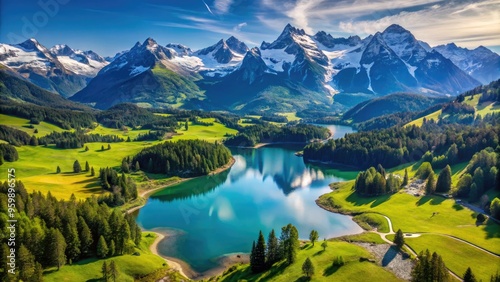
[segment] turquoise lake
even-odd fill
[[[265,147],[258,149],[231,149],[235,162],[231,168],[220,174],[193,179],[160,191],[151,196],[144,207],[140,209],[137,215],[137,223],[146,230],[152,230],[170,233],[168,239],[160,241],[159,252],[163,255],[186,261],[196,272],[203,272],[217,266],[217,258],[229,253],[249,253],[252,241],[257,239],[259,230],[263,231],[266,238],[271,229],[275,229],[278,236],[282,227],[290,223],[296,226],[302,239],[307,239],[311,230],[317,229],[320,239],[362,232],[361,228],[348,217],[326,211],[316,205],[315,200],[321,195],[330,191],[328,184],[337,181],[354,178],[357,173],[336,169],[326,168],[305,164],[302,158],[294,155],[299,148],[273,147]],[[328,127],[334,134],[334,139],[353,131],[350,127],[330,125]]]

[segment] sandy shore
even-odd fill
[[[152,231],[158,236],[150,247],[152,253],[161,257],[166,261],[169,267],[179,272],[180,274],[189,279],[196,280],[206,279],[215,276],[219,275],[225,271],[226,269],[235,264],[245,263],[249,263],[249,255],[247,254],[238,253],[225,255],[217,259],[216,260],[218,266],[204,272],[198,272],[192,269],[189,264],[181,260],[171,257],[161,255],[158,251],[158,244],[163,240],[168,240],[169,236],[168,232],[159,233]]]

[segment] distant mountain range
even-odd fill
[[[310,36],[303,30],[287,25],[277,39],[271,43],[263,42],[260,47],[249,48],[246,44],[231,36],[226,40],[222,39],[212,46],[196,51],[180,44],[161,45],[151,38],[136,44],[129,50],[119,53],[114,58],[104,58],[91,51],[74,50],[66,45],[57,45],[48,49],[31,39],[17,45],[0,44],[0,63],[36,85],[76,101],[104,109],[123,102],[132,102],[144,107],[176,107],[247,112],[284,111],[297,111],[309,108],[328,110],[338,110],[344,106],[334,102],[336,94],[370,97],[381,96],[396,92],[406,92],[419,93],[431,96],[456,95],[483,83],[500,78],[500,56],[482,46],[472,50],[458,47],[453,43],[432,48],[426,43],[418,40],[409,31],[398,25],[391,25],[383,31],[362,39],[358,36],[335,38],[323,31]]]

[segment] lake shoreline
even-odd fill
[[[148,230],[150,232],[154,232],[158,236],[154,242],[150,247],[151,252],[156,255],[162,257],[166,261],[170,268],[172,268],[177,271],[183,276],[189,279],[194,280],[200,280],[205,279],[222,274],[227,268],[231,266],[236,264],[249,263],[249,254],[243,253],[236,253],[226,254],[216,259],[218,266],[209,269],[203,272],[198,272],[191,267],[188,263],[180,259],[173,257],[165,256],[159,253],[158,245],[161,241],[166,240],[173,234],[165,230],[163,231]]]
[[[139,193],[139,197],[141,197],[145,199],[143,200],[147,200],[152,193],[160,190],[165,189],[178,184],[194,179],[205,176],[207,175],[203,175],[203,176],[192,177],[186,178],[181,178],[171,183],[155,185],[150,189],[142,191]],[[234,165],[235,161],[235,157],[231,157],[229,162],[225,165],[209,173],[208,175],[213,175],[218,174],[230,168]],[[126,210],[125,213],[129,214],[134,212],[138,210],[143,207],[144,207],[145,203],[143,205],[132,207]]]

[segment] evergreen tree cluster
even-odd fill
[[[456,195],[463,198],[469,197],[474,201],[478,200],[486,191],[494,187],[497,187],[497,178],[498,174],[497,161],[497,153],[491,148],[487,148],[480,151],[473,156],[466,168],[466,172],[461,177],[457,185]]]
[[[278,239],[275,234],[274,230],[271,231],[268,237],[267,245],[261,230],[259,233],[257,244],[253,241],[252,250],[250,256],[250,265],[252,272],[259,273],[267,270],[271,268],[273,264],[282,260],[285,260],[288,265],[295,262],[299,246],[299,235],[296,227],[289,223],[287,226],[282,227],[280,239]]]
[[[18,160],[19,158],[18,153],[15,147],[9,144],[0,144],[0,165],[3,164],[3,161],[13,162]]]
[[[298,142],[305,143],[315,139],[324,139],[328,137],[328,129],[321,127],[311,125],[303,124],[279,127],[271,124],[264,124],[262,125],[258,125],[243,127],[237,135],[227,138],[224,143],[229,146],[253,146],[258,143],[277,142]]]
[[[107,127],[115,128],[119,129],[125,126],[128,126],[134,128],[143,127],[144,129],[171,128],[175,128],[177,125],[177,120],[173,117],[164,117],[156,115],[151,111],[147,109],[139,107],[137,105],[130,103],[122,103],[114,106],[104,111],[98,113],[96,116],[97,121]]]
[[[212,144],[205,141],[197,140],[180,140],[176,142],[167,142],[146,148],[133,157],[129,162],[129,167],[137,162],[142,170],[151,173],[160,173],[169,175],[188,176],[194,176],[205,175],[218,168],[227,164],[231,158],[231,153],[225,146],[218,144]]]
[[[412,282],[445,282],[450,280],[449,276],[448,271],[440,255],[435,252],[431,255],[428,249],[424,252],[420,252],[417,258],[417,262],[412,272]]]
[[[58,126],[64,129],[68,130],[72,128],[76,129],[81,128],[91,128],[96,121],[95,114],[88,109],[82,107],[74,110],[69,110],[73,107],[70,105],[65,109],[41,106],[25,103],[18,103],[10,101],[7,103],[0,103],[0,111],[2,114],[11,115],[39,122],[44,121]]]
[[[123,171],[120,177],[118,174],[113,168],[105,167],[107,168],[101,168],[99,172],[99,177],[102,189],[111,192],[111,194],[101,196],[98,198],[98,202],[103,202],[110,206],[119,206],[131,200],[136,199],[138,195],[137,188],[134,181],[130,177],[126,177]]]
[[[309,161],[320,161],[333,162],[357,167],[362,169],[381,164],[385,167],[393,167],[405,163],[420,160],[428,150],[432,149],[436,157],[446,153],[454,143],[458,152],[453,149],[449,154],[454,162],[459,162],[468,160],[477,152],[488,147],[496,148],[499,143],[498,135],[500,131],[500,127],[492,125],[471,126],[451,124],[438,126],[432,123],[428,123],[421,126],[395,127],[367,132],[347,133],[345,137],[323,143],[314,143],[307,145],[304,149],[304,160]]]
[[[354,188],[356,192],[360,195],[365,196],[370,196],[383,195],[389,193],[394,193],[398,191],[402,185],[401,179],[397,177],[392,174],[387,175],[385,171],[381,165],[378,165],[377,169],[373,167],[371,167],[367,170],[359,173],[355,181]]]
[[[165,135],[166,131],[162,130],[151,130],[147,133],[143,133],[138,135],[135,139],[135,141],[155,141],[162,140]]]
[[[12,280],[35,281],[41,281],[42,268],[57,267],[58,269],[70,262],[76,262],[82,259],[95,256],[99,252],[98,243],[101,237],[108,246],[114,245],[114,249],[108,249],[106,256],[119,255],[133,252],[135,246],[139,245],[141,238],[141,231],[132,216],[123,214],[118,210],[112,210],[104,203],[99,204],[95,197],[77,201],[73,194],[69,200],[59,200],[52,196],[50,192],[46,195],[36,192],[28,194],[22,182],[16,181],[16,208],[17,222],[15,247],[18,260],[18,277]],[[8,182],[3,182],[0,186],[0,214],[8,214],[7,200]],[[7,254],[9,250],[7,245],[8,233],[2,232],[0,236],[1,253],[0,262],[2,266],[6,265]],[[7,217],[3,215],[0,219],[0,226],[4,229],[8,226]],[[6,273],[7,268],[3,267],[2,277],[12,277]]]
[[[55,144],[57,148],[67,149],[72,148],[82,148],[85,143],[89,143],[102,142],[109,143],[124,142],[125,140],[115,135],[86,134],[82,130],[78,130],[74,132],[63,131],[65,132],[53,132],[45,136],[38,139],[38,144],[43,145]]]
[[[7,142],[12,145],[16,146],[29,145],[30,143],[31,137],[25,132],[8,126],[2,125],[0,125],[0,140],[3,140]]]

